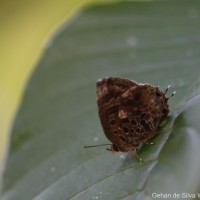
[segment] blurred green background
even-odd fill
[[[27,0],[11,0],[9,1],[0,1],[0,75],[0,125],[1,129],[0,140],[0,163],[2,163],[3,156],[5,153],[6,145],[8,141],[8,134],[9,134],[14,116],[20,102],[24,86],[39,57],[41,56],[43,49],[48,39],[56,28],[60,26],[65,21],[76,11],[85,4],[90,4],[94,2],[110,2],[109,0],[105,1],[89,0],[75,0],[71,1],[65,0],[54,0],[50,1],[46,0],[37,0],[33,1]]]

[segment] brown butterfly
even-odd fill
[[[167,118],[169,111],[168,99],[173,96],[175,92],[168,98],[165,96],[167,92],[169,87],[163,93],[159,88],[149,84],[145,84],[137,83],[134,81],[123,78],[111,77],[107,77],[97,81],[97,95],[98,111],[100,119],[104,132],[107,137],[112,143],[110,148],[106,149],[113,152],[128,152],[134,154],[141,161],[143,160],[137,155],[137,151],[140,145],[148,143],[149,139],[155,136],[161,123]],[[85,148],[93,147],[95,146],[85,146]],[[97,146],[103,146],[101,145],[94,145]]]

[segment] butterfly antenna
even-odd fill
[[[101,145],[97,145],[87,146],[82,147],[84,148],[90,148],[102,146],[110,145],[112,144],[102,144]]]
[[[176,94],[176,91],[175,91],[166,99],[168,100]]]
[[[168,91],[168,89],[172,86],[168,85],[168,87],[166,89],[164,95],[165,93],[165,96]]]

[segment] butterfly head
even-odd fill
[[[105,149],[114,153],[120,152],[120,150],[118,146],[114,144],[111,144],[110,148],[107,148]]]

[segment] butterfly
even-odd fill
[[[169,108],[168,101],[170,97],[174,96],[175,92],[173,92],[171,96],[167,98],[166,94],[169,88],[169,85],[164,93],[157,87],[147,83],[143,84],[125,78],[113,77],[106,77],[98,80],[96,85],[97,91],[96,90],[97,98],[98,112],[102,127],[107,138],[112,142],[111,147],[106,149],[113,152],[128,152],[135,155],[139,160],[143,160],[137,155],[137,151],[140,146],[147,143],[153,137],[158,133],[158,129],[159,127],[167,117],[169,112]],[[95,146],[85,146],[85,148],[93,147]],[[101,145],[94,145],[97,146],[103,146]]]

